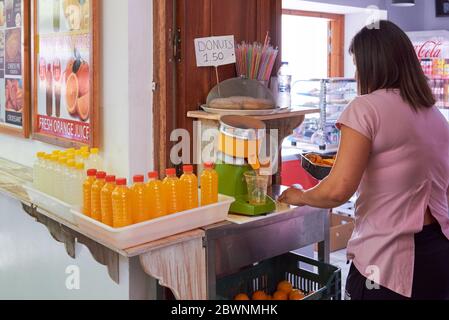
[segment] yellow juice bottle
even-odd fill
[[[132,212],[131,191],[127,187],[127,179],[117,179],[116,183],[117,185],[116,189],[113,191],[112,196],[113,220],[113,228],[120,228],[128,226],[133,224]]]
[[[163,191],[166,198],[166,202],[167,214],[172,214],[177,213],[183,211],[183,207],[182,194],[183,191],[182,184],[179,180],[176,175],[176,169],[166,169],[166,177],[163,182]]]
[[[183,198],[184,210],[190,210],[196,208],[198,208],[199,204],[198,193],[198,180],[196,176],[193,172],[194,170],[192,165],[187,165],[183,167],[184,174],[181,177],[180,181],[182,182],[184,190],[183,194]]]
[[[96,179],[97,170],[95,169],[89,169],[87,172],[87,177],[83,185],[83,212],[85,216],[91,217],[92,215],[91,202],[91,196],[92,186]]]
[[[131,188],[133,208],[133,223],[139,223],[147,221],[150,219],[149,208],[150,208],[145,200],[145,194],[144,175],[136,175],[133,179],[133,185]]]
[[[113,217],[112,198],[112,194],[116,187],[116,176],[107,176],[105,180],[107,182],[104,186],[101,191],[101,211],[102,215],[101,219],[102,223],[112,227],[113,225]]]
[[[92,186],[91,197],[91,218],[97,220],[97,221],[101,221],[102,214],[101,211],[101,191],[104,186],[106,182],[105,179],[107,174],[103,171],[99,171],[96,176],[96,180],[93,184]]]
[[[205,165],[205,169],[201,176],[201,206],[205,206],[219,202],[218,201],[218,174],[214,169],[214,165],[209,163]]]
[[[166,203],[166,198],[163,191],[163,183],[158,178],[158,172],[150,172],[148,176],[149,180],[145,187],[145,195],[146,207],[150,208],[149,213],[150,219],[154,219],[165,216],[167,214]]]

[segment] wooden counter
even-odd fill
[[[84,232],[80,227],[38,207],[30,201],[23,185],[32,181],[31,169],[0,158],[0,192],[9,197],[20,201],[25,212],[39,223],[45,226],[54,240],[64,244],[65,251],[73,260],[78,258],[77,244],[87,247],[93,258],[102,265],[106,266],[111,279],[118,284],[124,276],[129,277],[129,289],[131,299],[148,299],[148,280],[156,281],[160,286],[170,288],[176,299],[183,300],[202,300],[215,297],[214,289],[217,275],[230,265],[234,269],[242,264],[270,257],[314,243],[320,242],[319,259],[327,262],[329,258],[328,220],[326,212],[319,209],[282,206],[277,214],[256,218],[243,224],[226,222],[191,231],[123,250],[117,248]],[[235,242],[240,243],[246,238],[248,249],[247,255],[241,252],[237,255],[234,251],[227,252],[227,244]],[[268,232],[273,241],[271,246],[266,247],[257,237]],[[156,285],[150,287],[157,291],[151,298],[162,298]],[[281,236],[276,232],[280,228],[285,228],[285,233]],[[132,291],[137,289],[138,293]]]

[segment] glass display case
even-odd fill
[[[320,114],[308,116],[302,125],[296,129],[292,138],[293,143],[308,151],[333,152],[338,149],[340,138],[340,133],[336,126],[336,122],[349,103],[357,96],[357,85],[356,80],[347,78],[328,78],[324,79],[302,80],[294,83],[292,93],[293,105],[307,107],[311,106],[320,108]]]

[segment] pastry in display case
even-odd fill
[[[356,80],[347,78],[329,78],[325,79],[321,79],[303,80],[295,82],[293,89],[293,105],[304,107],[320,107],[320,115],[309,115],[301,126],[295,130],[292,140],[297,145],[301,147],[301,149],[326,153],[336,151],[338,147],[340,139],[340,133],[336,126],[337,120],[348,105],[357,96],[357,85]]]

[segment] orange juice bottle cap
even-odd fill
[[[112,183],[116,182],[116,177],[112,175],[108,175],[110,176],[106,176],[106,182],[108,183]]]
[[[143,183],[144,181],[144,176],[142,175],[137,175],[133,177],[133,182],[136,183]]]
[[[166,175],[169,176],[175,176],[176,174],[176,169],[172,168],[168,168],[170,169],[166,169]]]
[[[105,179],[107,175],[106,172],[100,171],[98,173],[97,171],[96,178],[99,179]]]
[[[204,166],[206,169],[213,169],[214,168],[214,164],[212,163],[205,163]]]
[[[89,169],[87,172],[87,176],[90,177],[96,177],[97,173],[97,170],[95,169]]]
[[[116,184],[119,186],[126,186],[127,184],[127,179],[123,178],[118,179],[116,180]]]
[[[183,171],[186,173],[193,173],[194,170],[192,165],[186,165],[184,166],[183,167]]]
[[[158,172],[150,172],[148,175],[149,178],[152,179],[158,179],[159,177],[159,176]]]

